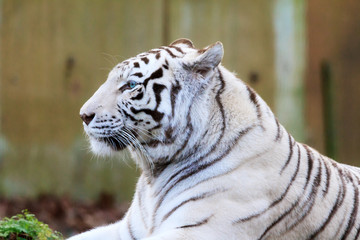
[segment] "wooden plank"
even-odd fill
[[[334,159],[337,157],[337,133],[336,129],[337,129],[335,121],[335,107],[334,102],[336,97],[335,92],[333,75],[332,71],[331,66],[327,61],[321,62],[321,71],[320,69],[321,77],[320,75],[321,81],[322,91],[321,93],[323,102],[323,106],[322,106],[324,122],[323,121],[325,131],[324,132],[324,142],[326,155]]]
[[[360,113],[359,109],[360,99],[360,83],[359,85],[360,74],[358,67],[360,64],[360,37],[358,33],[360,26],[360,2],[352,0],[336,1],[322,1],[308,1],[308,12],[307,16],[308,28],[308,58],[307,97],[307,120],[309,124],[309,130],[313,137],[313,142],[318,146],[325,150],[324,142],[329,141],[337,144],[337,160],[350,164],[354,164],[360,166],[360,150],[359,146],[360,138]],[[324,125],[326,125],[329,118],[324,116],[323,109],[329,107],[322,101],[321,90],[321,75],[321,70],[325,63],[333,80],[335,92],[332,101],[334,105],[332,110],[335,116],[334,119],[333,129],[324,129]],[[325,139],[325,132],[329,130],[333,131],[334,139]]]
[[[4,155],[7,148],[5,140],[2,133],[2,100],[1,96],[2,82],[0,77],[0,170],[2,168],[3,164]],[[3,4],[2,0],[0,0],[0,35],[1,37],[2,30],[2,20],[3,18],[2,11],[3,13],[2,8]],[[0,39],[0,60],[2,56],[2,45],[1,38]],[[1,77],[2,71],[2,67],[0,63],[0,75]],[[0,193],[3,192],[3,189],[0,183]]]
[[[305,9],[304,2],[295,0],[290,1],[286,0],[276,0],[274,7],[274,26],[275,36],[276,90],[276,112],[279,120],[297,141],[303,142],[306,136],[305,131],[304,102],[304,88],[303,84],[304,80],[305,69]]]
[[[272,108],[274,105],[275,74],[274,57],[274,37],[272,21],[272,1],[262,0],[249,1],[227,0],[220,1],[214,0],[172,0],[169,2],[170,16],[169,39],[173,40],[184,37],[192,40],[197,48],[201,48],[220,40],[224,45],[225,52],[223,65],[232,71],[236,71],[239,77],[246,82],[250,83]]]
[[[117,62],[144,50],[160,45],[162,41],[162,6],[160,0],[144,1],[121,1],[117,0],[97,1],[83,1],[75,0],[53,1],[41,0],[37,1],[3,0],[2,9],[1,35],[2,49],[0,62],[1,74],[1,84],[0,95],[2,118],[1,124],[2,134],[9,147],[1,170],[0,177],[4,191],[9,194],[34,194],[41,192],[67,193],[85,197],[94,194],[107,185],[107,189],[116,189],[127,173],[128,167],[121,171],[116,166],[110,180],[100,180],[102,176],[108,176],[112,164],[118,166],[118,162],[101,164],[91,160],[91,155],[87,154],[81,122],[77,114],[81,106],[105,80],[108,72]],[[128,197],[132,194],[124,193]],[[133,176],[130,185],[134,182]]]

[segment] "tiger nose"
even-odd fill
[[[85,114],[86,113],[82,114],[81,113],[80,117],[86,125],[89,125],[92,120],[94,119],[95,115],[95,113]]]

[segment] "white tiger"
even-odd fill
[[[359,199],[359,186],[360,172],[358,168],[337,163],[305,145],[296,142],[279,123],[266,103],[249,87],[220,65],[223,55],[223,45],[219,42],[200,50],[195,49],[191,41],[186,39],[179,39],[168,46],[159,48],[140,54],[117,65],[110,73],[107,80],[85,104],[80,111],[93,151],[101,155],[128,148],[142,171],[131,207],[121,221],[74,236],[71,240],[95,240],[99,239],[118,240],[173,240],[304,239],[358,239],[360,230]]]

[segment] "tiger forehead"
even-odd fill
[[[153,65],[167,65],[171,59],[176,59],[183,58],[187,53],[192,52],[197,50],[192,48],[187,48],[175,46],[167,46],[149,50],[146,52],[141,53],[134,57],[128,59],[118,64],[115,68],[116,74],[119,79],[126,79],[131,76],[132,72],[136,72],[139,76],[139,72],[143,73],[146,69],[155,67],[157,67]]]
[[[123,62],[118,64],[111,72],[110,74],[112,75],[119,80],[121,80],[128,77],[129,73],[130,73],[132,68],[128,65],[130,64],[125,64],[123,63],[129,60],[127,60]]]
[[[153,59],[156,63],[156,61],[161,59],[164,60],[164,59],[181,58],[185,56],[185,54],[191,51],[195,50],[191,48],[183,48],[175,46],[164,46],[162,47],[156,48],[139,54],[135,57],[125,61],[122,63],[129,65],[134,65],[131,67],[138,68],[141,66],[139,65],[145,65],[149,64]]]

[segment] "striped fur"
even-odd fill
[[[70,240],[89,239],[130,240],[143,239],[152,240],[169,239],[173,240],[266,239],[360,239],[359,191],[360,173],[358,168],[340,164],[320,154],[309,146],[296,142],[280,124],[270,109],[257,93],[220,65],[223,54],[222,43],[217,43],[201,50],[195,49],[190,40],[180,39],[169,46],[157,48],[120,63],[111,71],[107,80],[81,110],[85,130],[95,153],[106,154],[128,148],[142,171],[132,204],[124,219],[112,225],[101,227],[76,236]]]

